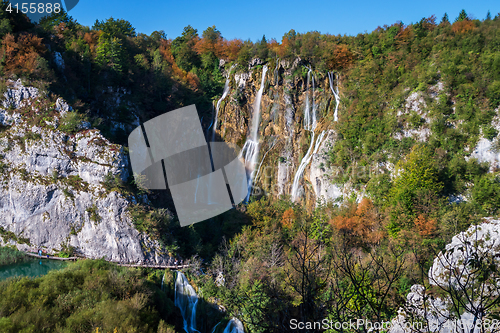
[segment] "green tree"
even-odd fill
[[[460,21],[469,20],[468,16],[465,10],[463,9],[462,9],[455,21],[455,22]]]
[[[5,18],[1,18],[3,19],[0,19],[0,39],[4,37],[6,34],[11,32],[12,30],[9,19]]]
[[[92,28],[94,30],[100,30],[112,36],[124,36],[135,37],[136,33],[135,29],[131,24],[131,23],[125,20],[121,19],[116,20],[112,17],[104,21],[96,20]]]
[[[491,174],[486,174],[475,179],[473,188],[472,189],[472,197],[477,207],[485,214],[490,215],[498,213],[500,208],[500,179],[498,176]]]
[[[264,34],[260,42],[256,45],[257,47],[257,55],[260,59],[265,60],[268,58],[269,51],[267,41],[265,36]]]
[[[112,37],[106,34],[102,34],[99,39],[99,43],[96,50],[97,55],[96,57],[96,61],[99,65],[104,66],[109,66],[113,70],[119,73],[123,71],[124,58],[121,39],[116,37]]]
[[[48,31],[52,30],[53,27],[58,25],[61,23],[65,23],[67,28],[72,29],[74,29],[77,25],[76,21],[63,9],[58,13],[53,12],[51,15],[49,15],[41,18],[38,24],[40,26],[44,29]]]
[[[194,49],[194,47],[198,39],[198,35],[197,30],[192,27],[193,26],[187,25],[184,29],[181,36],[174,39],[172,43],[172,53],[175,59],[178,66],[186,71],[190,71],[194,67],[199,67],[200,63],[200,59],[197,53]]]
[[[167,37],[166,33],[162,30],[158,31],[155,31],[151,33],[150,38],[156,41],[160,41],[162,39],[166,40],[167,38]]]
[[[445,13],[440,23],[441,24],[448,25],[450,24],[448,15],[449,14]]]
[[[414,203],[420,200],[424,197],[435,197],[439,194],[443,187],[442,183],[438,181],[438,172],[433,160],[432,153],[428,147],[416,145],[406,157],[397,163],[395,171],[396,177],[389,192],[389,203],[395,209],[392,211],[391,222],[389,227],[392,232],[396,232],[405,224],[404,219],[405,215],[412,221],[416,214]]]
[[[213,44],[215,44],[222,38],[221,33],[218,29],[217,30],[215,25],[211,27],[209,27],[203,31],[202,37],[207,41]]]
[[[8,5],[8,1],[4,0],[0,3],[0,39],[4,39],[2,38],[8,33],[12,32],[12,26],[6,11],[6,9]]]

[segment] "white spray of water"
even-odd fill
[[[244,333],[244,329],[243,325],[240,320],[236,319],[237,318],[232,318],[228,323],[223,333]]]
[[[317,123],[316,118],[316,108],[314,96],[315,84],[314,77],[313,75],[311,81],[311,75],[312,69],[309,69],[307,75],[306,90],[307,88],[306,95],[306,102],[304,112],[304,129],[309,131],[313,131],[316,127]],[[309,89],[310,82],[312,82],[312,95]]]
[[[330,88],[334,96],[336,101],[336,105],[334,115],[334,121],[338,121],[338,109],[340,102],[339,92],[338,85],[337,85],[335,90],[334,87],[335,74],[331,72],[329,72],[328,75],[329,80]]]
[[[216,105],[215,114],[215,119],[213,125],[212,138],[212,142],[215,141],[215,137],[217,126],[219,109],[222,102],[227,96],[229,93],[230,89],[229,82],[230,84],[231,70],[237,65],[235,64],[230,67],[230,68],[227,79],[226,78],[225,84],[221,98],[218,101]]]
[[[187,279],[183,273],[177,271],[177,276],[175,284],[175,306],[179,307],[182,315],[185,333],[189,333],[200,332],[196,328],[196,308],[198,301],[198,297],[193,287],[189,283]]]
[[[324,136],[325,130],[320,134],[315,143],[315,130],[317,125],[316,116],[316,110],[314,95],[315,84],[314,81],[314,75],[311,81],[311,74],[312,70],[310,69],[308,70],[306,88],[309,88],[309,82],[312,81],[312,97],[309,90],[307,90],[306,95],[306,103],[304,113],[304,129],[311,132],[311,142],[308,150],[306,154],[303,158],[295,174],[291,192],[292,201],[296,201],[298,197],[298,190],[299,184],[305,169],[310,162],[314,154],[316,154],[320,144]],[[310,99],[313,101],[311,106]]]
[[[162,278],[161,287],[161,291],[165,290],[164,289],[164,287],[163,289],[164,285],[165,273]]]
[[[246,201],[248,201],[252,189],[254,172],[259,152],[258,133],[260,122],[260,108],[261,100],[264,88],[265,78],[268,67],[263,65],[263,70],[260,89],[257,94],[256,99],[253,106],[253,113],[251,129],[250,134],[245,143],[243,148],[240,153],[239,158],[244,157],[245,165],[247,176],[247,184],[248,192],[247,196]]]
[[[326,131],[322,131],[318,137],[315,143],[314,142],[315,135],[312,131],[311,143],[309,148],[306,154],[303,158],[299,166],[295,175],[291,193],[292,197],[292,201],[297,200],[298,188],[300,180],[303,174],[305,169],[310,162],[314,154],[316,154],[323,139]],[[313,148],[314,145],[314,150]]]

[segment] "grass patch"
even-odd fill
[[[20,237],[16,236],[15,233],[4,229],[3,227],[0,227],[0,236],[4,241],[5,242],[12,240],[16,242],[21,244],[25,244],[30,245],[30,241],[28,238]]]
[[[91,221],[95,222],[97,225],[101,220],[101,218],[98,213],[98,208],[95,204],[92,206],[87,208],[86,211],[87,212],[89,213],[90,217],[89,217]]]
[[[6,265],[13,264],[25,261],[29,258],[23,252],[19,251],[16,249],[8,247],[0,247],[0,266],[2,265]]]

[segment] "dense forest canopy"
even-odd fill
[[[198,255],[206,259],[207,275],[191,275],[206,298],[223,303],[229,314],[240,317],[250,332],[284,332],[290,318],[346,321],[362,317],[380,321],[394,319],[412,285],[418,283],[428,287],[433,295],[447,294],[459,300],[467,296],[466,290],[443,290],[431,285],[427,275],[435,257],[454,236],[486,217],[498,216],[500,212],[500,171],[468,156],[480,138],[493,139],[499,150],[498,132],[492,124],[500,104],[500,14],[488,14],[484,20],[470,18],[464,10],[453,20],[446,13],[439,21],[434,15],[409,25],[399,22],[354,36],[327,35],[316,31],[304,33],[289,30],[280,41],[264,37],[258,42],[237,39],[227,40],[214,25],[201,32],[190,26],[185,27],[180,37],[171,38],[163,30],[147,35],[138,32],[125,20],[110,18],[88,27],[82,26],[66,13],[53,14],[34,24],[21,14],[6,14],[4,0],[0,12],[0,56],[1,89],[7,89],[9,79],[20,79],[45,91],[50,102],[62,95],[75,109],[63,123],[62,130],[72,134],[78,130],[75,122],[85,118],[116,144],[126,144],[128,132],[109,130],[111,121],[131,122],[131,104],[142,122],[184,105],[196,104],[201,117],[210,120],[213,102],[220,97],[225,81],[223,74],[234,63],[240,72],[249,70],[249,62],[256,58],[271,63],[279,60],[302,62],[293,76],[306,78],[308,65],[318,77],[330,72],[338,73],[342,98],[340,121],[329,123],[338,136],[331,148],[328,165],[345,171],[334,176],[336,183],[351,182],[356,190],[366,189],[364,199],[346,198],[341,205],[320,205],[312,212],[286,198],[261,198],[253,200],[243,209],[230,211],[207,223],[184,228],[153,200],[151,206],[135,205],[130,209],[136,228],[158,238],[167,250],[185,257]],[[123,314],[136,327],[155,328],[172,314],[171,304],[157,294],[148,294],[137,273],[123,272],[99,262],[77,266],[63,273],[50,275],[46,280],[18,281],[7,286],[23,295],[42,295],[50,301],[72,309],[79,308],[74,296],[58,299],[46,284],[61,277],[76,279],[91,287],[82,300],[93,301],[89,295],[104,289],[103,299],[113,308],[125,309]],[[27,301],[5,298],[0,303],[0,314],[7,313],[12,319],[1,321],[6,327],[23,327],[18,316],[35,311]],[[435,91],[435,98],[424,99],[429,111],[427,120],[415,112],[401,116],[396,113],[412,93]],[[418,141],[411,137],[395,138],[394,134],[402,127],[418,130],[425,121],[429,122],[430,134],[428,140]],[[142,191],[136,184],[121,182],[111,176],[104,184],[109,191],[118,191],[125,195]],[[496,278],[497,268],[475,262],[477,282],[486,283]],[[130,91],[119,105],[108,105],[106,98],[110,86]],[[66,319],[66,328],[83,327],[88,314],[81,308]],[[91,269],[106,281],[103,287],[82,275],[84,269]],[[367,172],[370,166],[395,165],[393,174]],[[101,324],[110,329],[117,323],[97,308]],[[146,306],[170,308],[168,316],[146,311]],[[488,315],[497,318],[499,311],[497,301],[488,308]],[[125,288],[112,281],[117,275],[120,282],[133,281],[132,287]],[[468,199],[457,203],[449,198],[464,194]],[[213,279],[221,274],[225,277],[225,284],[216,284]],[[145,319],[141,324],[128,317],[131,313]],[[463,313],[464,307],[458,304],[453,311]],[[80,293],[68,285],[68,293]],[[133,294],[132,298],[121,297],[128,292]]]

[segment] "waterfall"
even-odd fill
[[[279,83],[279,67],[280,69],[279,57],[276,61],[276,66],[274,70],[274,81],[275,93],[273,97],[273,106],[270,117],[273,121],[276,121],[278,116],[279,110],[279,93],[277,88]]]
[[[198,297],[193,287],[189,283],[187,279],[183,273],[177,271],[177,276],[175,284],[175,306],[179,307],[183,318],[184,329],[187,333],[200,332],[196,328],[196,308],[198,301]]]
[[[164,289],[163,286],[164,288],[164,284],[165,274],[167,273],[165,273],[162,278],[161,287],[161,291],[165,290]]]
[[[294,180],[291,194],[293,202],[297,199],[297,194],[299,183],[305,169],[310,162],[314,154],[316,154],[322,141],[326,131],[322,131],[318,137],[315,144],[314,143],[315,134],[312,131],[311,143],[309,148],[306,154],[303,158],[300,164],[294,177]],[[314,149],[312,149],[313,147],[314,145]]]
[[[212,140],[213,143],[215,140],[215,136],[217,127],[218,115],[219,109],[222,102],[227,96],[229,94],[230,86],[229,87],[231,70],[237,65],[235,64],[230,67],[223,91],[223,93],[221,97],[218,101],[216,105],[215,112],[215,117],[213,125]]]
[[[232,318],[228,323],[226,327],[223,332],[224,333],[244,333],[244,329],[243,325],[240,320],[236,319],[237,318]]]
[[[314,75],[313,75],[311,80],[311,75],[312,69],[309,69],[307,74],[306,89],[307,89],[306,94],[306,102],[304,112],[304,129],[311,131],[314,131],[317,125],[316,120],[316,109],[314,95],[315,86]],[[312,81],[312,96],[309,89],[310,83]]]
[[[259,127],[260,123],[260,108],[261,100],[264,88],[266,74],[268,67],[264,64],[260,88],[257,94],[256,99],[253,106],[253,113],[250,134],[245,143],[243,148],[240,153],[239,158],[244,157],[245,165],[247,176],[247,185],[248,191],[246,201],[249,199],[252,189],[254,172],[257,161],[259,151],[258,134]]]
[[[310,162],[312,157],[317,151],[319,149],[319,145],[324,137],[325,131],[321,132],[317,139],[315,145],[315,135],[314,131],[317,125],[316,116],[316,109],[314,97],[315,84],[314,79],[314,74],[311,81],[311,75],[312,69],[309,68],[308,72],[307,77],[306,89],[308,89],[306,93],[306,103],[304,111],[304,129],[312,133],[311,141],[310,145],[306,154],[303,158],[295,174],[291,192],[292,200],[293,201],[297,200],[297,195],[299,184],[305,169]],[[309,89],[309,84],[310,80],[312,83],[312,99]],[[313,101],[311,106],[310,99]]]
[[[265,64],[263,67],[262,79],[261,80],[261,85],[257,94],[256,99],[253,106],[253,111],[254,111],[252,119],[252,127],[250,139],[254,141],[258,141],[258,133],[260,122],[260,108],[261,100],[265,84],[265,78],[268,67]]]
[[[340,99],[339,95],[338,84],[336,87],[336,91],[333,86],[334,83],[333,82],[335,78],[334,73],[330,72],[329,71],[328,76],[329,80],[330,88],[335,98],[336,104],[334,115],[334,121],[338,121],[338,108],[340,103]]]

